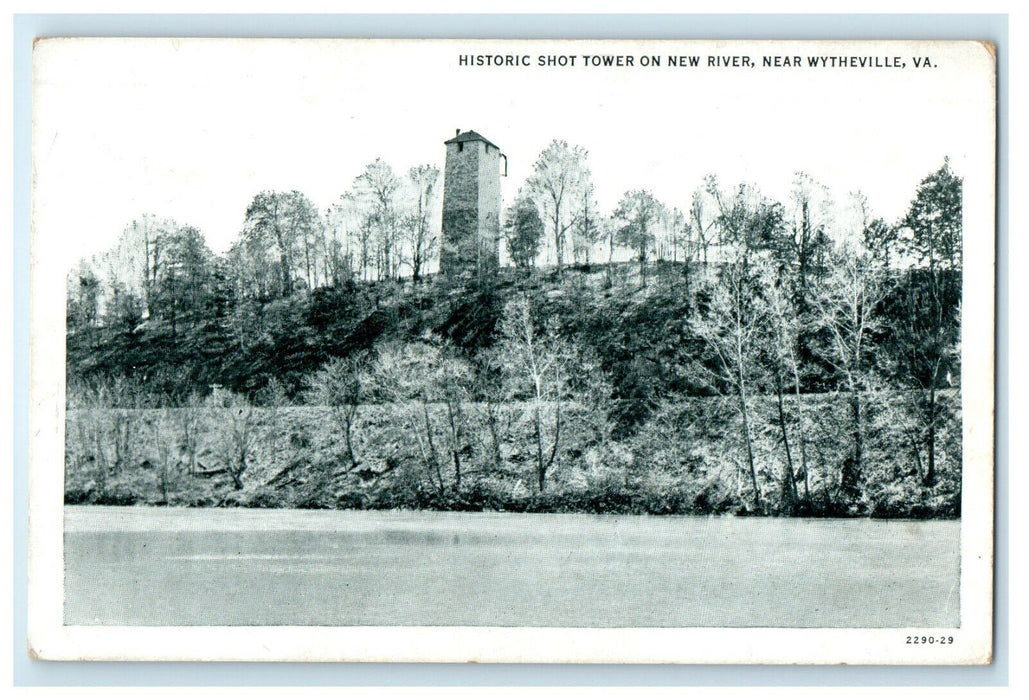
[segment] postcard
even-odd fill
[[[33,60],[29,653],[38,659],[628,663],[985,664],[992,660],[996,70],[993,45],[967,41],[401,40],[51,38],[36,41]]]

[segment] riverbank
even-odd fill
[[[802,412],[787,402],[787,408],[806,422],[795,425],[793,435],[809,434],[804,463],[798,455],[793,466],[795,499],[785,508],[782,489],[786,466],[775,420],[775,400],[765,396],[753,401],[756,475],[752,481],[741,458],[738,419],[730,398],[698,398],[662,406],[636,434],[619,438],[596,427],[594,412],[569,403],[562,406],[560,441],[541,490],[523,405],[462,405],[462,448],[453,450],[446,405],[362,405],[353,415],[349,448],[331,409],[317,406],[260,407],[70,410],[66,423],[65,502],[69,504],[376,510],[407,510],[682,515],[759,515],[931,519],[960,517],[960,420],[941,428],[936,482],[926,485],[890,420],[891,403],[905,400],[905,396],[880,396],[869,404],[863,468],[857,491],[848,495],[839,487],[848,447],[834,440],[846,431],[849,408],[843,395],[806,395]],[[237,462],[241,434],[246,440],[245,469],[234,475],[228,467]],[[959,406],[958,395],[944,397]]]

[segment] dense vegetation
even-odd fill
[[[903,220],[891,223],[872,217],[860,194],[841,208],[812,179],[800,174],[789,204],[770,201],[749,185],[725,190],[711,177],[694,193],[688,215],[666,207],[643,189],[628,192],[610,217],[598,215],[582,151],[554,142],[506,216],[509,268],[459,287],[430,273],[438,242],[430,224],[440,173],[430,166],[414,167],[403,181],[377,160],[338,203],[322,216],[301,193],[261,192],[247,210],[241,237],[225,256],[214,255],[197,229],[145,216],[131,224],[114,250],[84,263],[69,276],[67,327],[68,412],[65,467],[67,502],[382,508],[393,507],[619,512],[952,517],[959,515],[961,471],[960,401],[961,183],[947,163],[922,181]],[[546,179],[562,168],[578,178],[563,203],[548,195]],[[556,265],[537,267],[542,255],[553,255]],[[569,240],[573,262],[562,258]]]

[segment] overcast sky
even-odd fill
[[[980,166],[993,86],[986,78],[987,53],[976,45],[862,43],[849,45],[687,42],[529,42],[475,41],[91,40],[41,41],[36,50],[34,110],[35,224],[39,241],[68,268],[80,258],[109,248],[129,221],[146,211],[199,227],[215,251],[225,251],[238,234],[246,207],[256,193],[266,189],[303,191],[322,211],[346,191],[365,165],[381,155],[400,175],[421,162],[443,166],[444,142],[458,129],[475,129],[500,146],[509,158],[509,176],[502,184],[506,206],[529,174],[539,152],[555,137],[587,148],[601,209],[609,212],[624,191],[644,186],[667,204],[685,209],[705,173],[714,173],[726,185],[748,180],[771,197],[787,202],[795,170],[803,170],[830,187],[838,199],[861,188],[875,214],[892,221],[904,212],[919,181],[950,155],[955,171],[964,175],[972,158]],[[903,58],[907,69],[763,68],[762,55],[843,55]],[[755,68],[669,68],[667,55],[750,55]],[[582,54],[660,55],[661,67],[584,68]],[[531,67],[461,67],[461,54],[528,54]],[[576,67],[537,67],[537,55],[577,55]],[[911,56],[928,54],[936,68],[914,69]]]

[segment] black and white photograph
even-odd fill
[[[56,659],[981,664],[991,661],[992,594],[996,60],[991,44],[965,41],[299,40],[295,39],[39,39],[33,51],[33,140],[29,643],[35,657]]]

